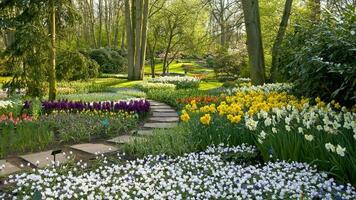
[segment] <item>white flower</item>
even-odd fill
[[[337,145],[336,149],[336,153],[341,156],[343,156],[341,157],[345,156],[345,152],[346,150],[345,146],[344,148],[339,145]]]
[[[299,133],[303,133],[303,128],[302,127],[298,127],[298,131]]]
[[[335,152],[335,146],[330,143],[326,143],[325,146],[325,147],[328,151]]]
[[[307,141],[311,141],[315,138],[314,137],[313,135],[309,135],[308,134],[304,135],[304,136]]]
[[[355,35],[355,31],[353,30],[349,33],[351,33],[351,35]]]
[[[256,130],[258,123],[258,121],[256,121],[251,118],[250,117],[247,121],[246,119],[245,126],[250,130]]]
[[[291,129],[289,125],[285,125],[285,129],[289,132],[291,131]]]
[[[277,129],[274,127],[272,127],[272,131],[273,133],[277,133]]]
[[[264,139],[265,139],[267,134],[265,134],[267,133],[262,130],[260,134],[261,138]]]
[[[267,126],[267,127],[271,125],[272,123],[272,121],[270,117],[267,117],[264,121],[265,126]]]

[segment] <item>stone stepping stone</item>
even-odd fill
[[[153,108],[152,110],[151,108],[151,111],[156,112],[177,112],[175,110],[171,108],[167,109],[162,109],[158,108],[158,109]]]
[[[145,123],[144,126],[144,128],[162,129],[173,128],[177,126],[177,123]]]
[[[112,153],[118,150],[118,148],[108,145],[96,143],[85,143],[83,144],[79,144],[71,146],[72,149],[84,152],[90,154],[96,155],[97,154],[103,154]]]
[[[148,120],[148,121],[153,122],[178,122],[179,120],[179,118],[177,117],[150,117]]]
[[[154,109],[171,109],[173,108],[167,105],[155,105],[157,106],[152,106],[149,108]]]
[[[130,132],[133,134],[137,134],[139,136],[148,136],[153,135],[153,130],[152,129],[150,130],[135,130]]]
[[[134,141],[134,136],[128,135],[121,135],[123,136],[119,136],[112,139],[106,141],[113,143],[120,144],[122,144],[129,143],[133,141]]]
[[[52,165],[53,157],[51,154],[53,150],[49,150],[51,151],[47,151],[36,153],[19,156],[19,157],[37,167],[45,167],[49,165]],[[67,157],[62,153],[58,153],[60,154],[56,154],[56,162],[63,163],[67,160]]]
[[[16,172],[21,171],[21,169],[10,163],[5,160],[0,160],[0,176],[5,176]]]
[[[178,117],[178,115],[175,111],[173,112],[153,112],[152,115],[154,117]]]
[[[150,103],[151,108],[153,106],[168,106],[164,103],[159,102],[149,101]]]

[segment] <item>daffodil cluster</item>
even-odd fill
[[[337,101],[332,101],[329,103],[323,101],[319,98],[314,99],[302,98],[298,98],[285,92],[281,92],[259,89],[253,89],[244,91],[240,90],[231,96],[225,96],[225,100],[217,104],[210,104],[200,105],[193,101],[186,105],[183,110],[185,122],[188,122],[194,130],[195,135],[202,135],[203,138],[212,138],[205,143],[215,143],[214,139],[218,139],[219,142],[227,142],[234,138],[234,144],[239,144],[239,140],[257,145],[262,154],[266,160],[274,159],[295,160],[302,160],[306,162],[311,162],[315,159],[320,161],[324,170],[335,170],[337,174],[352,183],[356,183],[356,178],[352,175],[352,171],[356,170],[356,166],[346,164],[356,162],[356,113],[352,110],[342,106]],[[332,163],[330,166],[322,163]]]

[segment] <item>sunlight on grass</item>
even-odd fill
[[[204,67],[200,66],[193,62],[185,62],[183,63],[174,63],[170,64],[169,69],[170,72],[173,73],[177,73],[184,74],[184,70],[182,66],[185,65],[191,65],[192,67],[189,72],[188,74],[195,74],[208,73],[212,73],[213,71],[214,70]],[[163,65],[161,62],[160,64],[156,64],[155,68],[155,72],[158,73],[162,73],[163,71]],[[151,73],[151,67],[147,65],[144,69],[145,73],[147,74]]]
[[[200,84],[199,89],[202,90],[208,90],[218,88],[222,86],[223,84],[223,83],[215,81],[211,81],[207,82],[203,81]]]
[[[143,81],[142,80],[134,81],[130,81],[126,79],[127,80],[122,80],[124,81],[120,83],[112,86],[114,88],[130,88],[139,83]]]

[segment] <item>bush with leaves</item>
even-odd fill
[[[323,99],[329,100],[334,99],[344,104],[350,106],[356,104],[356,27],[355,23],[356,15],[353,8],[349,8],[344,11],[342,16],[338,16],[329,14],[317,24],[302,25],[303,27],[297,26],[293,34],[287,35],[281,51],[281,64],[279,67],[283,73],[284,77],[295,83],[296,92],[300,94],[315,97],[319,96]]]
[[[243,68],[247,68],[248,65],[247,60],[247,55],[245,50],[241,49],[235,51],[231,52],[224,51],[222,50],[217,53],[218,54],[213,57],[209,57],[207,60],[208,66],[212,67],[213,68],[217,78],[221,81],[231,80],[235,80],[236,79],[240,76],[240,73]]]
[[[124,57],[124,53],[120,50],[113,49],[109,48],[101,48],[99,49],[93,49],[88,52],[91,59],[95,60],[100,66],[100,72],[105,73],[118,73],[125,72],[126,70],[126,62]]]
[[[60,80],[84,80],[98,76],[99,72],[99,68],[100,66],[93,60],[85,56],[85,55],[78,51],[62,51],[58,53],[57,58],[58,56],[57,68],[56,73],[57,71],[57,79]]]

